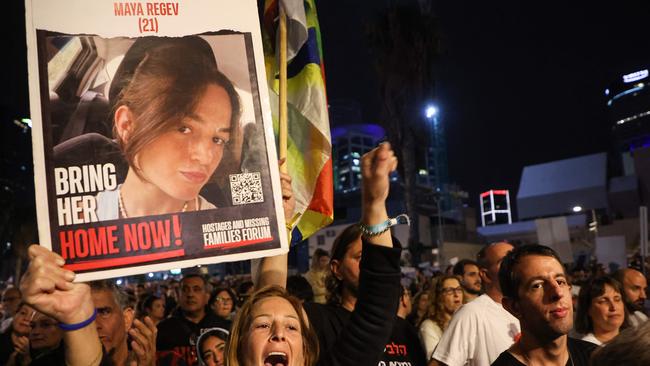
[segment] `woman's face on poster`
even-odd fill
[[[230,123],[232,110],[229,97],[224,88],[214,84],[210,84],[206,88],[192,113],[179,122],[175,128],[162,134],[142,149],[135,157],[135,162],[144,178],[169,196],[179,200],[188,201],[198,196],[200,190],[208,181],[218,166],[223,156],[225,146],[231,137]]]

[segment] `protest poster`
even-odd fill
[[[101,0],[26,0],[27,41],[38,225],[41,244],[65,257],[66,265],[82,281],[281,254],[288,250],[262,50],[257,6],[254,0],[186,0],[121,2]]]

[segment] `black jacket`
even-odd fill
[[[178,354],[186,361],[187,365],[194,365],[198,364],[198,360],[196,352],[196,341],[200,335],[202,329],[218,327],[229,330],[232,323],[215,315],[212,310],[206,307],[206,314],[197,325],[184,317],[180,308],[173,312],[171,317],[165,319],[158,324],[157,346],[157,351],[172,351]]]
[[[320,349],[319,365],[336,366],[350,365],[359,366],[377,366],[380,361],[385,361],[388,366],[390,361],[400,360],[405,353],[416,355],[417,351],[405,349],[404,343],[390,339],[393,333],[399,299],[401,292],[400,279],[401,275],[399,263],[401,249],[397,248],[390,248],[374,245],[364,241],[360,266],[359,293],[354,312],[351,312],[339,306],[306,303],[304,307],[318,336]],[[423,365],[425,361],[412,359],[411,365]],[[402,346],[398,348],[393,347],[393,343]]]

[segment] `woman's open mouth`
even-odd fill
[[[265,357],[264,362],[264,366],[287,366],[288,364],[288,359],[287,355],[283,352],[271,352]]]

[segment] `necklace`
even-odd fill
[[[129,217],[126,211],[121,192],[121,190],[118,190],[118,203],[120,214],[122,218],[129,218]],[[195,210],[199,211],[199,204],[198,197],[195,197]],[[181,212],[186,212],[188,207],[188,202],[190,201],[186,201],[183,206]]]

